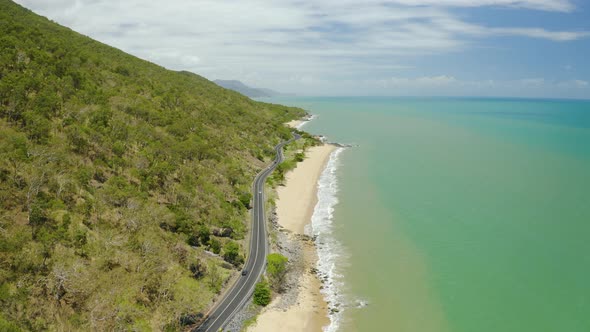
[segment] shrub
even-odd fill
[[[287,270],[288,258],[278,253],[273,253],[267,256],[268,265],[267,266],[267,271],[271,283],[273,288],[278,291],[283,283]]]
[[[192,262],[189,266],[189,270],[190,270],[193,277],[193,278],[197,279],[201,278],[205,275],[207,270],[205,265],[200,261]]]
[[[252,198],[252,197],[251,193],[247,192],[243,192],[239,195],[239,199],[242,204],[245,208],[250,209],[251,207],[250,203]]]
[[[19,329],[17,325],[4,319],[4,318],[0,316],[0,331],[7,332],[19,332],[22,330],[20,329]]]
[[[220,241],[214,238],[211,238],[210,243],[210,248],[213,253],[218,254],[220,253],[221,249],[221,245]]]
[[[268,282],[264,279],[262,280],[256,284],[253,296],[253,301],[256,305],[265,306],[269,304],[271,300],[271,291]]]
[[[233,241],[229,241],[224,247],[224,251],[223,258],[228,262],[236,266],[242,263],[243,263],[243,258],[240,254],[239,249],[239,245]]]

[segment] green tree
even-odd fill
[[[201,261],[197,260],[198,261],[192,262],[189,266],[189,270],[191,271],[192,275],[195,279],[198,279],[204,276],[206,272],[206,267]]]
[[[31,230],[34,237],[36,237],[38,232],[40,228],[44,226],[48,221],[45,204],[41,202],[35,201],[30,205],[29,218],[29,225],[31,226]]]
[[[268,282],[264,279],[261,280],[261,281],[256,284],[255,289],[253,295],[253,301],[256,305],[265,306],[269,304],[271,300],[271,291]]]
[[[305,158],[305,154],[301,152],[297,152],[299,153],[296,153],[294,158],[295,160],[295,161],[299,162],[303,162]]]
[[[208,227],[204,225],[200,225],[196,227],[196,228],[189,237],[188,242],[191,246],[202,246],[206,245],[210,243],[210,237],[211,233]],[[179,219],[177,222],[177,231],[181,232],[185,232],[185,231],[189,226],[191,220],[183,219]],[[219,249],[218,251],[215,253],[219,253]]]
[[[121,206],[125,204],[128,198],[133,195],[131,187],[126,179],[120,176],[113,176],[107,180],[103,188],[104,196],[105,201],[116,206]]]
[[[203,225],[200,225],[197,230],[197,235],[199,240],[201,244],[205,245],[205,244],[209,243],[210,239],[210,231],[208,227]]]
[[[228,241],[224,247],[224,251],[223,256],[226,261],[236,266],[242,263],[243,263],[243,257],[240,255],[239,246],[236,242],[230,241]]]
[[[215,238],[211,238],[210,241],[210,248],[213,253],[218,254],[220,253],[221,249],[221,245],[220,241]]]
[[[35,102],[35,112],[48,118],[55,115],[59,108],[59,98],[56,92],[48,88],[45,88],[40,91],[36,97]]]
[[[250,203],[252,199],[252,196],[250,192],[243,192],[239,195],[239,199],[243,206],[249,209],[251,208]]]
[[[79,127],[71,127],[66,130],[66,136],[70,144],[73,151],[77,153],[82,153],[80,154],[88,153],[88,148],[90,145],[83,132]]]
[[[280,290],[286,275],[287,270],[288,258],[278,253],[272,253],[267,256],[267,272],[272,286],[276,291]]]
[[[45,144],[47,141],[50,133],[51,127],[51,123],[45,118],[31,111],[25,111],[24,114],[24,125],[27,133],[29,137],[39,143]]]
[[[2,128],[0,131],[0,141],[4,142],[4,144],[0,145],[0,157],[8,166],[12,175],[12,181],[15,185],[19,186],[21,182],[18,175],[22,165],[26,163],[28,158],[27,151],[28,153],[28,143],[25,136],[12,130]]]
[[[7,332],[18,332],[22,330],[15,324],[6,320],[0,314],[0,331]]]

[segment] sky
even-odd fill
[[[590,0],[328,0],[185,0],[16,0],[22,5],[65,26],[129,53],[174,70],[187,70],[211,79],[237,79],[251,86],[269,88],[282,92],[301,95],[460,96],[492,96],[590,99]]]

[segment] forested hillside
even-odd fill
[[[206,308],[229,275],[243,260],[251,182],[256,172],[272,155],[274,145],[291,134],[282,123],[304,115],[304,110],[256,102],[191,73],[170,71],[107,46],[49,21],[7,0],[0,0],[0,330],[135,330],[177,330],[193,322]]]

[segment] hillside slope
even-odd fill
[[[250,184],[256,171],[272,156],[272,147],[291,133],[282,123],[304,115],[304,110],[256,102],[239,94],[223,89],[196,74],[170,71],[107,46],[49,21],[7,0],[0,0],[0,330],[176,330],[195,321],[221,289],[222,284],[243,260],[244,239],[247,229]]]

